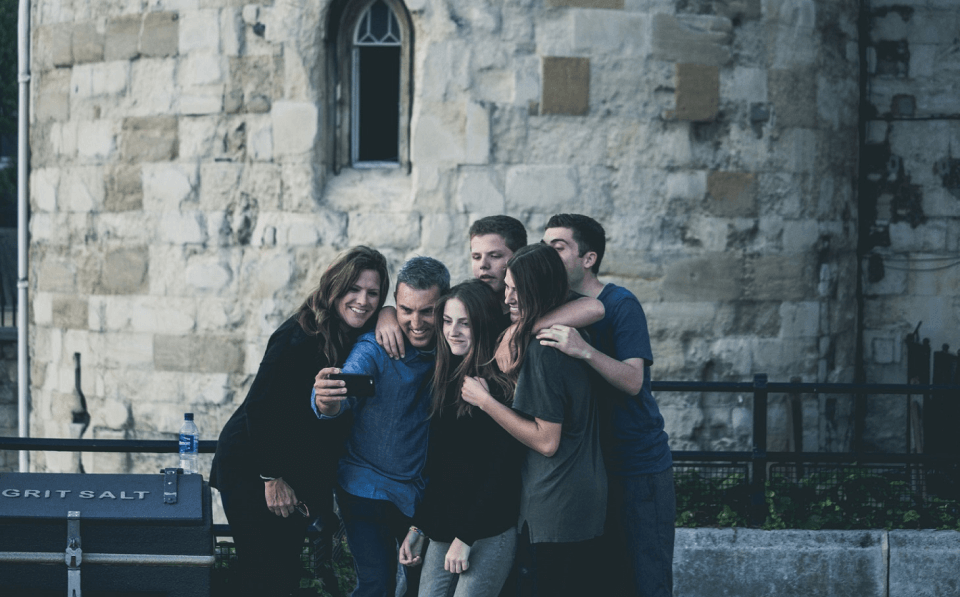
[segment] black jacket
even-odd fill
[[[210,477],[211,485],[221,490],[234,490],[250,486],[262,489],[261,475],[274,478],[281,477],[294,489],[298,498],[312,507],[313,503],[325,502],[335,480],[336,465],[350,421],[343,416],[322,426],[311,407],[310,396],[316,373],[330,365],[319,350],[320,338],[305,333],[295,318],[289,318],[271,336],[255,379],[244,401],[225,425],[220,435]]]

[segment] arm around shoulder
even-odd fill
[[[553,456],[559,447],[562,430],[562,423],[549,422],[535,417],[531,419],[525,418],[509,407],[494,400],[485,411],[496,422],[520,442],[529,448],[548,458]]]
[[[620,361],[606,355],[598,350],[594,349],[589,357],[584,360],[610,384],[630,396],[638,395],[643,388],[645,361],[641,358],[633,358]]]
[[[555,423],[536,418],[526,418],[508,406],[495,399],[487,390],[483,381],[472,377],[466,377],[464,383],[462,395],[465,401],[480,408],[511,435],[523,444],[543,455],[549,457],[553,456],[559,445],[562,428],[562,423]]]
[[[561,324],[576,328],[585,327],[603,319],[605,312],[604,304],[596,298],[582,297],[563,304],[541,317],[535,324],[534,329],[539,330],[548,328],[556,324]]]
[[[638,394],[643,387],[645,363],[644,358],[628,358],[621,361],[607,355],[587,342],[576,329],[562,325],[555,325],[550,328],[539,331],[537,337],[541,345],[554,348],[563,353],[586,362],[609,383],[630,396]]]

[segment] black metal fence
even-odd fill
[[[775,477],[778,482],[800,484],[813,493],[838,485],[827,478],[832,475],[834,480],[863,478],[860,488],[870,484],[870,479],[882,477],[892,480],[901,491],[901,497],[889,496],[882,499],[901,500],[949,499],[960,501],[960,451],[951,449],[929,450],[925,453],[884,453],[864,451],[864,418],[855,415],[851,452],[768,451],[768,405],[771,395],[846,395],[859,402],[886,396],[917,396],[954,403],[960,395],[960,384],[910,384],[770,383],[765,375],[756,375],[752,382],[653,382],[654,393],[720,393],[752,395],[753,421],[752,448],[748,451],[673,451],[677,481],[690,491],[699,491],[701,500],[747,500],[759,513],[764,507],[764,491],[768,480]],[[177,440],[90,440],[0,437],[0,450],[173,453],[178,451]],[[216,441],[200,441],[199,452],[212,453],[216,448]],[[217,525],[217,534],[226,535],[230,532],[224,525]],[[906,424],[903,431],[909,436],[911,428]],[[908,436],[904,445],[910,447]]]
[[[923,395],[921,413],[911,413],[917,421],[915,433],[916,437],[915,441],[922,446],[924,452],[945,453],[960,453],[960,434],[956,430],[956,422],[960,420],[960,391],[935,395]],[[907,336],[905,343],[907,350],[908,383],[921,384],[956,385],[960,384],[960,354],[951,354],[949,345],[943,344],[940,351],[933,351],[929,339],[920,340],[920,323],[913,332]]]

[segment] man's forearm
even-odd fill
[[[556,324],[561,324],[576,328],[586,327],[604,318],[605,310],[602,302],[594,298],[588,297],[582,297],[563,304],[544,315],[535,322],[534,329],[538,330],[548,328]]]
[[[644,380],[644,361],[640,358],[634,358],[621,361],[607,355],[594,347],[584,360],[608,382],[616,388],[631,396],[635,396],[641,391]]]

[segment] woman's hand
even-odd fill
[[[378,343],[388,354],[391,358],[396,359],[405,357],[405,337],[399,325],[395,309],[391,307],[384,307],[380,312],[375,329],[375,336]]]
[[[469,566],[469,557],[471,546],[464,543],[456,537],[451,544],[446,554],[444,564],[444,569],[451,573],[462,573],[468,570]]]
[[[572,357],[579,359],[588,359],[591,355],[594,349],[587,343],[576,329],[565,325],[557,324],[539,331],[536,336],[541,345],[555,348]]]
[[[424,536],[411,528],[400,547],[398,559],[399,563],[405,566],[412,567],[422,564],[422,553]]]
[[[265,481],[264,485],[266,506],[274,514],[285,518],[294,512],[295,506],[298,502],[294,490],[281,478]]]
[[[464,400],[470,404],[479,407],[482,411],[488,400],[494,400],[492,396],[489,392],[488,384],[484,379],[477,377],[465,376],[461,394]]]
[[[342,371],[338,368],[324,368],[316,375],[314,384],[315,396],[314,400],[318,410],[325,416],[332,416],[338,414],[341,408],[341,403],[346,397],[346,382],[342,380],[332,380],[328,378],[332,374],[338,374]]]

